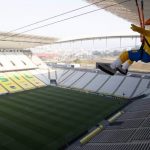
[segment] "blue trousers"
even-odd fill
[[[137,61],[141,60],[141,61],[146,63],[150,62],[150,55],[147,53],[146,53],[144,49],[142,50],[132,50],[128,51],[129,59],[132,61]]]

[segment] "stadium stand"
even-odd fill
[[[0,73],[0,83],[9,93],[20,92],[18,91],[23,91],[23,89],[18,85],[14,82],[8,77],[3,73]]]
[[[4,65],[4,61],[3,63],[1,59],[0,61],[0,71],[2,72],[8,70],[6,69],[5,69]],[[0,59],[1,57],[1,52],[0,54]]]
[[[76,81],[71,87],[75,88],[82,89],[94,78],[95,74],[96,73],[87,72],[83,74],[79,79],[79,80]]]
[[[3,53],[5,54],[6,60],[8,60],[10,63],[11,61],[11,63],[15,68],[15,70],[20,70],[26,68],[26,66],[21,60],[20,62],[19,56],[21,56],[17,53],[14,53],[10,52],[12,53],[8,52]]]
[[[84,69],[72,69],[68,70],[64,70],[64,72],[58,79],[58,86],[64,87],[73,88],[80,90],[82,89],[84,91],[93,92],[99,94],[109,95],[117,97],[130,98],[135,97],[139,95],[147,89],[149,85],[149,79],[143,74],[142,73],[137,76],[137,75],[133,73],[129,73],[131,74],[127,76],[123,76],[119,74],[118,74],[114,76],[106,75],[108,74],[103,74],[102,72],[92,71]]]
[[[78,80],[82,77],[81,76],[86,72],[79,71],[77,71],[75,72],[65,80],[62,82],[61,81],[61,86],[64,86],[69,87],[73,84]]]
[[[46,77],[44,77],[46,76],[42,74],[44,73],[42,73],[38,70],[30,70],[29,72],[37,78],[43,82],[47,85],[50,85],[50,80]]]
[[[66,70],[66,72],[63,72],[65,73],[61,76],[62,77],[58,79],[58,83],[60,84],[62,82],[75,72],[74,70]]]
[[[38,67],[34,64],[33,63],[28,57],[22,54],[20,54],[19,57],[21,62],[23,62],[27,69],[31,69],[36,68]]]
[[[34,64],[32,62],[27,56],[21,53],[13,52],[1,52],[0,55],[0,71],[8,71],[17,70],[30,69],[34,69],[38,67]]]
[[[110,78],[105,84],[98,92],[100,93],[104,93],[108,94],[113,95],[113,94],[122,83],[126,77],[122,76],[121,76],[115,75],[117,76],[111,76]]]
[[[34,55],[32,55],[31,60],[37,67],[38,65],[38,68],[41,68],[44,69],[42,68],[46,69],[49,67],[38,57]]]
[[[140,78],[134,77],[136,78],[132,77],[126,77],[126,78],[123,83],[119,86],[118,90],[113,94],[116,96],[120,96],[121,97],[122,96],[128,98],[132,96],[133,94],[133,93],[137,87],[139,82],[140,82]],[[126,88],[127,87],[129,88]]]
[[[1,71],[5,71],[16,70],[16,68],[15,64],[6,57],[7,56],[2,53],[0,53],[0,61],[1,67],[2,65]]]
[[[26,80],[32,84],[37,87],[42,87],[47,85],[43,83],[45,82],[43,82],[39,79],[34,76],[28,71],[21,71],[18,73],[26,79]]]
[[[49,80],[49,71],[51,70],[47,69],[37,69],[35,70],[41,73],[39,74],[41,74],[46,78]]]
[[[93,92],[97,92],[100,87],[104,84],[107,79],[108,81],[109,75],[97,74],[97,75],[93,80],[93,81],[88,84],[84,89],[85,90]]]
[[[64,69],[56,69],[56,76],[57,82],[61,77],[66,71],[65,69]]]
[[[6,49],[8,50],[1,50],[0,55],[0,85],[0,94],[12,93],[21,91],[26,90],[33,89],[37,87],[40,87],[45,86],[50,84],[49,79],[43,75],[42,71],[39,71],[38,66],[32,62],[31,57],[32,56],[26,55],[25,56],[24,51],[20,50],[10,50]]]
[[[117,150],[149,150],[150,148],[150,135],[149,137],[150,129],[150,109],[149,111],[150,103],[150,99],[146,97],[146,98],[137,99],[128,105],[123,109],[124,113],[112,123],[108,124],[105,123],[105,126],[103,130],[98,134],[91,139],[87,144],[81,145],[80,142],[81,138],[73,144],[68,147],[67,150],[92,150],[90,149],[97,150],[108,150],[112,149]]]
[[[66,71],[65,69],[52,68],[48,67],[50,68],[40,68],[36,69],[38,72],[44,76],[45,76],[45,78],[49,80],[53,79],[57,80],[57,83],[60,78]]]
[[[147,79],[143,78],[135,92],[133,96],[134,97],[140,94],[147,89],[150,81],[148,80],[150,79]]]
[[[0,87],[0,95],[7,94],[8,92],[1,84]]]
[[[27,90],[36,88],[33,84],[29,83],[26,79],[25,81],[25,77],[24,79],[21,75],[18,74],[20,73],[14,72],[8,72],[6,73],[5,73],[12,81],[16,83],[25,90]]]

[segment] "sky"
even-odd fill
[[[103,10],[98,10],[100,11],[94,12],[89,14],[66,21],[51,25],[44,28],[38,29],[25,34],[39,35],[59,38],[61,40],[74,39],[78,38],[91,37],[101,36],[118,35],[130,35],[135,33],[131,31],[130,26],[131,23]],[[0,32],[8,32],[17,28],[48,18],[68,11],[84,6],[89,4],[84,0],[0,0],[0,11],[1,9],[0,17],[1,21],[0,26]],[[18,33],[43,25],[47,24],[70,17],[76,15],[89,11],[97,9],[97,6],[92,6],[76,12],[52,19],[25,29],[16,31]]]

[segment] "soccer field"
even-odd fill
[[[59,148],[71,140],[78,136],[83,132],[96,124],[113,111],[115,110],[123,104],[123,100],[117,100],[101,96],[71,90],[48,86],[41,88],[12,94],[0,96],[0,150],[54,150]]]

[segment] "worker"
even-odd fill
[[[150,31],[132,24],[131,25],[131,29],[136,32],[140,33],[143,37],[143,41],[142,45],[140,49],[136,50],[123,51],[120,55],[115,61],[110,64],[100,64],[99,63],[98,68],[107,73],[111,75],[113,75],[118,71],[123,74],[126,75],[128,71],[128,68],[136,61],[137,63],[140,59],[143,62],[147,63],[150,62]],[[150,19],[149,19],[143,24],[147,25],[150,25]]]

